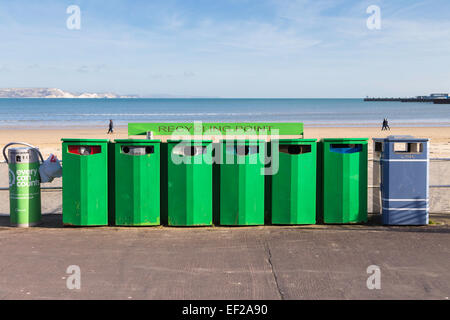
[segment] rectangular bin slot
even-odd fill
[[[28,161],[30,157],[29,158],[29,154],[23,154],[21,155],[16,155],[16,163],[20,163],[26,161]]]
[[[92,155],[96,154],[101,153],[101,146],[81,145],[69,145],[68,148],[68,152],[73,154],[82,155]]]
[[[394,143],[394,152],[399,153],[422,153],[423,151],[423,144],[421,143],[405,143],[401,142],[399,143]]]
[[[375,152],[383,152],[383,143],[381,142],[375,142]]]
[[[241,156],[245,156],[259,153],[259,146],[252,146],[239,145],[235,146],[227,146],[226,150],[228,154],[233,154]]]
[[[330,147],[330,151],[335,153],[339,153],[348,154],[360,152],[362,151],[362,144],[331,144]]]
[[[279,152],[285,153],[293,155],[305,154],[306,153],[311,153],[312,151],[311,145],[280,145],[279,148]]]
[[[184,145],[180,145],[182,146],[178,146],[174,147],[172,153],[177,155],[188,156],[194,156],[202,154],[206,154],[207,148],[207,146],[196,146]]]
[[[124,145],[126,146],[121,146],[121,153],[124,154],[132,155],[136,156],[141,155],[153,154],[154,152],[154,146],[128,146]]]

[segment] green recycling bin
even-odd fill
[[[325,223],[359,223],[367,221],[368,157],[368,152],[367,148],[368,138],[329,138],[320,140],[318,161],[319,167],[318,212],[320,220]]]
[[[211,140],[168,140],[168,147],[167,169],[168,175],[167,181],[168,221],[168,226],[206,226],[212,224],[212,152],[213,146]]]
[[[317,152],[316,139],[281,139],[271,142],[272,146],[271,154],[274,158],[274,152],[278,151],[279,160],[278,171],[271,176],[272,203],[271,218],[272,224],[284,224],[288,225],[307,224],[316,224],[316,178]]]
[[[160,140],[116,139],[114,147],[114,224],[120,226],[139,226],[160,225]]]
[[[221,151],[221,162],[219,166],[219,195],[218,199],[219,203],[219,224],[232,226],[239,225],[264,225],[264,202],[265,180],[264,171],[266,142],[262,140],[223,140]]]
[[[62,206],[63,214],[63,224],[69,226],[102,226],[108,224],[108,140],[104,139],[62,139],[62,149],[63,171],[62,181],[63,189],[63,202]]]

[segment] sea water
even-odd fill
[[[388,119],[391,126],[450,126],[450,105],[435,105],[431,103],[373,102],[365,102],[361,99],[213,99],[206,98],[196,99],[45,99],[0,99],[0,128],[80,127],[106,126],[111,118],[117,126],[123,126],[131,122],[191,122],[195,120],[209,122],[303,122],[307,126],[379,126],[384,118]]]

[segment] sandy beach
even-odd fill
[[[369,156],[372,152],[371,139],[377,137],[385,137],[389,135],[411,135],[416,137],[427,138],[431,138],[430,151],[430,158],[450,158],[450,127],[404,127],[392,128],[391,131],[381,131],[380,128],[368,127],[310,127],[304,126],[305,138],[316,138],[318,139],[330,137],[365,137],[369,138]],[[106,128],[89,128],[77,129],[73,128],[45,129],[0,129],[0,147],[11,141],[23,141],[38,146],[45,157],[52,152],[61,158],[61,138],[93,138],[112,139],[127,138],[127,127],[120,127],[116,129],[114,134],[106,135]],[[158,137],[165,141],[168,136]]]

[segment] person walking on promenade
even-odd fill
[[[107,133],[107,134],[114,133],[113,126],[113,122],[110,118],[109,125],[109,129]]]

